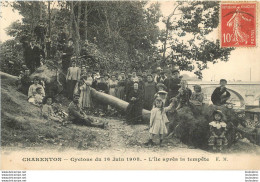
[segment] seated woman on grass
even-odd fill
[[[38,83],[40,83],[40,79],[36,76],[35,78],[34,76],[33,83],[29,88],[28,93],[28,99],[32,97],[37,93],[36,90],[36,89],[40,87],[41,88],[42,96],[45,97],[45,92],[43,86]]]

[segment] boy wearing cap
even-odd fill
[[[214,91],[211,96],[211,100],[214,105],[220,106],[226,104],[226,102],[230,97],[231,96],[230,92],[228,92],[226,87],[227,81],[228,80],[222,79],[220,81],[220,87],[217,87]]]

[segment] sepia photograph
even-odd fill
[[[72,170],[85,169],[133,169],[137,170],[148,169],[198,169],[260,170],[260,90],[259,5],[259,1],[101,1],[2,1],[0,5],[0,53],[1,97],[1,170],[19,170],[42,169],[54,170],[67,169]]]

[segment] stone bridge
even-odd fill
[[[231,82],[226,86],[231,94],[231,97],[229,101],[230,102],[234,103],[236,107],[240,108],[245,106],[246,105],[259,105],[260,93],[260,82]],[[219,86],[219,83],[215,82],[211,82],[199,81],[198,82],[192,81],[188,81],[189,87],[189,88],[193,90],[192,86],[193,87],[196,83],[197,84],[201,85],[203,93],[204,93],[205,101],[207,103],[211,103],[210,98],[211,100],[211,95],[213,92],[215,88]]]

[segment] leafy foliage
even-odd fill
[[[207,35],[211,34],[218,27],[219,21],[219,2],[205,1],[176,2],[176,10],[168,17],[164,17],[162,21],[166,24],[166,30],[160,30],[158,24],[162,17],[159,3],[150,3],[142,1],[129,1],[125,2],[115,1],[111,2],[101,1],[92,1],[88,2],[74,1],[42,2],[18,1],[7,4],[17,11],[23,16],[22,22],[14,22],[7,30],[8,35],[15,37],[16,41],[30,40],[34,35],[33,30],[42,19],[44,27],[48,29],[48,34],[55,48],[60,41],[61,32],[65,35],[65,39],[72,37],[75,44],[75,55],[78,56],[83,46],[86,42],[91,47],[89,53],[93,59],[89,67],[93,69],[105,69],[108,71],[112,71],[131,69],[135,68],[140,70],[153,68],[156,64],[155,59],[162,59],[162,66],[172,65],[179,66],[180,70],[192,71],[200,78],[202,78],[202,70],[206,69],[209,62],[214,64],[220,61],[228,61],[229,55],[233,48],[221,48],[219,40],[211,40],[207,39]],[[165,55],[161,56],[158,47],[158,40],[165,43],[162,51]],[[48,5],[50,9],[48,12]]]
[[[1,57],[0,58],[0,69],[1,71],[9,73],[13,75],[18,75],[20,70],[23,63],[22,56],[22,47],[20,43],[15,40],[8,40],[3,43],[0,44],[0,53]]]
[[[157,25],[161,16],[160,11],[160,6],[158,3],[147,5],[147,2],[107,2],[103,1],[81,2],[77,1],[73,2],[65,1],[53,2],[49,3],[51,10],[48,14],[48,2],[33,2],[19,1],[7,4],[19,12],[23,16],[22,21],[13,22],[7,30],[8,35],[12,36],[18,41],[22,41],[29,40],[35,36],[33,30],[42,19],[44,27],[50,31],[51,39],[54,45],[59,43],[59,37],[61,33],[65,34],[67,39],[72,36],[75,44],[75,55],[79,55],[81,49],[87,40],[90,46],[94,44],[96,51],[89,52],[94,58],[95,64],[89,66],[91,68],[102,67],[106,67],[109,71],[118,70],[117,64],[124,70],[128,67],[145,68],[152,63],[151,54],[157,50],[156,45],[158,41],[158,36],[160,31]],[[49,14],[50,16],[50,24],[49,21]],[[107,64],[104,66],[103,63]]]
[[[221,110],[225,117],[224,119],[225,123],[226,121],[227,127],[226,137],[228,140],[229,147],[230,146],[238,141],[237,133],[236,129],[239,125],[243,126],[245,122],[245,118],[240,118],[238,113],[237,113],[232,109],[230,109],[224,106],[220,108],[218,106],[210,105],[205,105],[200,109],[203,111],[199,115],[194,112],[188,107],[184,107],[179,110],[176,116],[174,116],[172,122],[178,123],[175,129],[177,137],[185,144],[192,145],[199,148],[206,149],[208,148],[208,140],[210,135],[210,131],[209,124],[213,119],[213,112],[216,110]]]
[[[168,57],[164,60],[163,64],[172,64],[175,66],[179,66],[180,70],[193,71],[200,78],[202,78],[202,74],[201,71],[207,68],[208,63],[216,64],[219,60],[222,61],[228,61],[229,56],[233,48],[221,48],[219,39],[211,40],[206,37],[210,34],[217,28],[219,23],[219,2],[214,1],[194,1],[192,2],[181,2],[176,5],[181,16],[175,17],[174,21],[170,22],[163,21],[166,23],[167,30],[162,32],[160,40],[163,42],[168,41],[170,46]],[[167,32],[168,31],[170,35],[166,36]],[[164,51],[168,51],[165,48]]]

